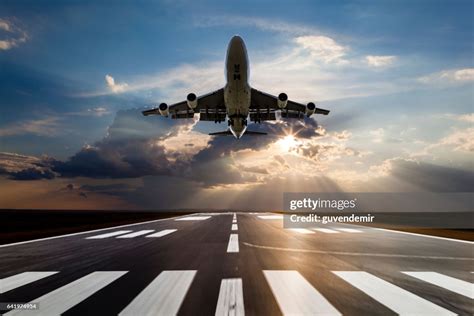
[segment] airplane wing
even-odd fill
[[[275,120],[275,111],[280,110],[282,117],[289,118],[297,118],[302,119],[304,116],[308,105],[306,105],[289,100],[287,101],[287,105],[284,109],[278,108],[278,97],[266,93],[252,88],[251,93],[250,119],[253,121],[260,119],[261,120]],[[319,108],[315,108],[314,113],[318,114],[329,115],[329,110]]]
[[[167,106],[172,119],[193,118],[195,113],[201,113],[201,117],[200,120],[205,120],[214,121],[220,119],[224,120],[225,118],[226,110],[224,100],[223,88],[222,88],[213,92],[197,97],[197,106],[192,110],[188,105],[186,100]],[[141,113],[144,115],[160,115],[159,107],[154,109],[146,110]]]

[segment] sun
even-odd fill
[[[290,152],[291,151],[296,148],[299,143],[297,139],[292,135],[288,135],[284,137],[277,141],[277,143],[282,151]]]

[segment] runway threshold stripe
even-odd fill
[[[289,228],[291,229],[287,229],[293,232],[295,232],[301,234],[314,234],[314,232],[308,229],[300,228]]]
[[[338,230],[343,232],[354,233],[361,233],[362,231],[356,229],[348,228],[335,228]]]
[[[314,230],[324,233],[331,233],[329,234],[339,233],[338,231],[326,228],[314,228]]]
[[[160,231],[153,234],[148,235],[145,237],[150,238],[155,238],[162,237],[175,232],[178,230],[176,229],[166,229],[161,231]]]
[[[263,273],[281,310],[284,315],[341,315],[339,311],[330,303],[297,271],[264,270]]]
[[[60,315],[84,300],[122,276],[128,272],[126,271],[101,271],[91,273],[79,279],[31,301],[33,303],[38,303],[41,309],[37,311],[19,310],[15,310],[5,314],[6,315]]]
[[[227,253],[237,253],[239,252],[238,235],[239,234],[231,234],[229,238],[228,246],[227,249]]]
[[[430,283],[448,290],[467,297],[473,299],[474,299],[474,284],[469,282],[434,272],[401,272],[403,273],[426,282]]]
[[[132,238],[140,236],[154,232],[154,230],[140,230],[140,231],[129,233],[131,234],[121,235],[115,238]]]
[[[206,220],[212,217],[210,216],[191,216],[187,217],[184,217],[176,219],[174,220],[177,221],[197,221]]]
[[[189,289],[197,271],[195,270],[184,270],[182,271],[163,271],[119,314],[123,316],[150,315],[176,315]]]
[[[131,230],[122,230],[120,231],[116,231],[108,233],[98,235],[90,237],[85,238],[87,239],[102,239],[107,238],[124,234],[132,232]]]
[[[236,224],[232,224],[231,230],[233,231],[237,231],[238,229],[238,225]]]
[[[261,219],[268,220],[272,220],[283,219],[283,215],[259,215],[258,217]]]
[[[51,271],[37,272],[31,271],[33,272],[25,272],[1,279],[0,280],[0,294],[7,292],[14,289],[36,281],[57,273],[57,271]]]
[[[385,306],[398,314],[411,315],[457,315],[449,311],[401,288],[364,271],[333,271],[333,273]]]
[[[223,279],[221,282],[218,300],[215,315],[218,316],[229,316],[227,315],[243,316],[245,313],[244,307],[243,294],[242,279],[238,278],[232,278],[228,279]]]

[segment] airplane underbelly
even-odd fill
[[[227,111],[229,116],[236,115],[240,115],[247,116],[249,111],[250,101],[250,89],[242,87],[229,85],[226,89],[224,96],[225,104],[226,102]]]

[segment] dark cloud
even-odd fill
[[[398,179],[402,180],[428,191],[439,192],[474,192],[474,172],[470,171],[421,162],[401,159],[395,159],[390,161],[391,165],[391,175]]]
[[[13,180],[28,180],[51,179],[55,178],[57,174],[53,170],[53,166],[56,161],[53,158],[45,156],[39,157],[21,155],[10,153],[0,153],[0,174],[6,175]]]

